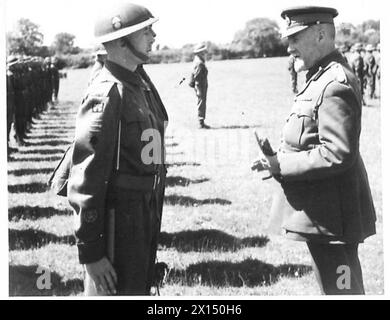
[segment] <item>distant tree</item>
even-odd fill
[[[72,34],[64,32],[55,35],[54,41],[52,45],[52,46],[56,53],[61,54],[69,54],[76,53],[74,49],[74,42],[75,36]]]
[[[336,27],[336,42],[339,46],[344,44],[350,46],[357,42],[364,43],[362,44],[370,43],[374,45],[380,42],[380,22],[377,20],[368,20],[356,26],[350,23],[343,23]]]
[[[39,30],[39,26],[28,19],[22,18],[17,21],[16,29],[8,33],[6,38],[7,44],[7,52],[13,54],[17,54],[34,55],[43,43],[44,36]]]
[[[275,53],[282,46],[278,24],[274,21],[268,18],[256,18],[247,22],[245,28],[237,32],[234,37],[232,44],[233,50],[246,52],[249,56],[254,57],[273,56]]]

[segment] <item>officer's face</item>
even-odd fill
[[[288,37],[288,53],[292,55],[296,58],[295,64],[294,64],[296,71],[300,72],[301,71],[307,70],[312,67],[315,63],[318,55],[316,50],[317,42],[316,32],[309,27],[309,28],[292,35]]]
[[[152,46],[155,40],[156,34],[153,30],[151,26],[148,26],[140,30],[129,35],[129,39],[132,44],[135,48],[138,51],[146,55],[152,50]]]

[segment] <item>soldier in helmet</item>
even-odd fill
[[[366,54],[364,58],[365,67],[366,71],[365,76],[366,74],[366,81],[368,88],[368,93],[370,98],[372,99],[376,98],[375,94],[376,86],[376,76],[378,67],[375,58],[373,54],[374,48],[372,44],[368,44],[366,47]]]
[[[189,85],[194,88],[197,99],[198,117],[199,124],[199,128],[207,129],[210,128],[205,122],[206,112],[206,105],[208,85],[208,79],[207,81],[208,72],[207,68],[205,64],[205,55],[207,52],[207,46],[202,44],[195,46],[193,53],[194,53],[193,70],[190,77]]]
[[[88,88],[77,115],[73,155],[67,190],[68,199],[75,212],[77,222],[76,235],[80,263],[84,265],[86,274],[85,281],[85,295],[149,295],[152,284],[162,212],[166,171],[164,162],[165,156],[164,133],[168,118],[165,108],[154,85],[142,67],[148,60],[156,34],[151,27],[157,20],[147,8],[137,5],[128,3],[113,7],[109,6],[95,24],[95,35],[98,41],[103,44],[107,52],[107,58],[100,72],[92,81]]]
[[[335,29],[333,18],[339,14],[335,8],[313,7],[295,7],[284,10],[281,16],[288,22],[284,35],[288,40],[288,52],[296,57],[296,66],[298,71],[307,71],[305,88],[295,97],[293,106],[283,131],[282,142],[277,154],[268,148],[261,160],[255,162],[252,168],[256,170],[268,170],[279,184],[275,193],[271,211],[270,231],[281,232],[288,239],[306,242],[313,261],[313,268],[321,291],[325,294],[364,294],[363,278],[358,253],[359,244],[376,232],[375,227],[376,216],[366,171],[359,150],[362,107],[358,80],[335,46]]]

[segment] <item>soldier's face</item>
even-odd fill
[[[129,39],[132,44],[137,51],[147,55],[151,52],[153,43],[154,43],[156,35],[151,26],[148,26],[140,30],[129,35]]]
[[[317,39],[316,34],[310,27],[304,30],[288,37],[288,53],[292,55],[296,58],[294,66],[297,72],[307,70],[315,64],[317,55],[316,44],[317,46]]]

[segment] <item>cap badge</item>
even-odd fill
[[[121,28],[122,27],[122,23],[120,17],[118,16],[114,16],[116,17],[112,18],[112,25],[115,30],[117,30]]]

